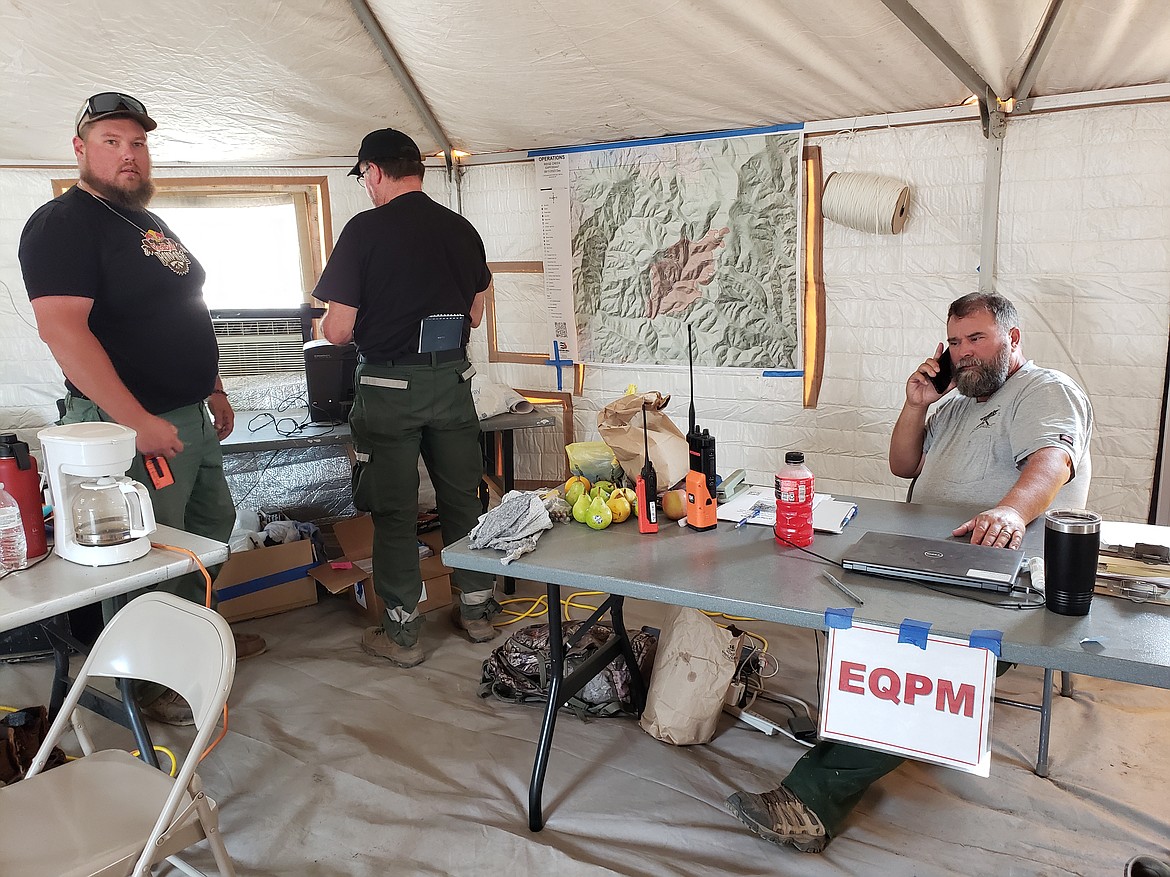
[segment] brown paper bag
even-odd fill
[[[684,479],[689,468],[689,451],[686,437],[663,410],[671,399],[655,391],[642,394],[623,396],[607,405],[598,415],[598,428],[601,438],[613,451],[630,481],[636,481],[645,461],[642,414],[643,402],[646,408],[646,432],[651,460],[655,468],[659,490],[667,490]]]
[[[664,742],[681,745],[709,742],[714,735],[728,688],[736,668],[742,638],[720,627],[698,610],[672,606],[664,621],[644,710],[639,725],[652,736]]]

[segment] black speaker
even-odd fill
[[[318,423],[346,422],[354,399],[354,377],[357,361],[357,350],[354,344],[338,346],[322,339],[304,342],[305,371],[311,421]]]

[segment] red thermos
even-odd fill
[[[18,440],[16,434],[0,434],[0,482],[4,483],[4,488],[16,501],[19,507],[26,538],[28,559],[33,560],[45,554],[47,550],[41,487],[36,460],[30,454],[28,444]]]

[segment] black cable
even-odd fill
[[[41,556],[37,559],[28,563],[20,569],[6,570],[0,572],[0,580],[14,573],[33,568],[48,559],[53,554],[54,543],[50,542],[47,549],[46,553]]]
[[[1020,610],[1025,610],[1041,608],[1046,605],[1044,599],[1037,601],[1019,601],[1005,600],[999,601],[982,599],[972,594],[947,590],[919,581],[912,582],[931,591],[949,596],[959,597],[993,607]]]
[[[789,546],[797,549],[835,567],[843,568],[841,562],[833,560],[810,550],[802,546],[796,545],[778,534],[775,534],[775,538],[780,541]]]
[[[285,411],[293,407],[304,408],[308,407],[308,401],[305,392],[298,391],[282,400],[272,409],[281,412]]]
[[[289,417],[276,418],[271,412],[265,411],[259,413],[252,417],[247,426],[248,431],[254,433],[269,425],[280,437],[295,437],[301,434],[305,434],[309,437],[318,437],[331,434],[337,426],[342,425],[337,420],[327,424],[320,424],[312,422],[307,415],[304,420],[299,421],[295,418]],[[308,428],[324,427],[323,432],[305,433]],[[286,422],[292,425],[288,427],[281,427]]]
[[[256,479],[243,495],[237,499],[234,499],[234,503],[237,508],[242,507],[244,501],[255,489],[261,482],[265,473],[266,473],[273,463],[280,450],[270,451],[268,459],[263,465],[262,469],[256,474]]]
[[[788,709],[795,718],[798,715],[793,705],[787,701],[769,694],[762,688],[756,692],[756,697],[769,702],[778,704]]]

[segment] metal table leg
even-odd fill
[[[139,711],[131,680],[121,678],[116,681],[122,696],[120,700],[94,688],[86,688],[79,700],[79,705],[131,730],[143,761],[153,767],[159,768],[151,737]],[[53,721],[60,710],[71,683],[70,670],[70,652],[85,654],[85,646],[73,636],[69,627],[67,615],[59,615],[41,622],[53,649],[54,661],[54,673],[49,708],[49,718]]]
[[[514,489],[514,439],[513,430],[507,429],[501,432],[502,444],[502,473],[503,487],[505,494]],[[504,576],[503,581],[503,594],[508,595],[514,595],[516,588],[516,581],[514,577]]]
[[[558,585],[548,584],[547,589],[550,654],[550,672],[549,695],[539,737],[529,791],[529,827],[532,832],[540,831],[544,824],[541,799],[543,786],[557,714],[561,704],[560,691],[564,676],[564,655],[561,608]]]
[[[565,646],[558,586],[549,584],[547,588],[550,650],[549,694],[537,747],[529,791],[529,827],[534,833],[543,829],[542,792],[558,710],[618,656],[622,655],[631,671],[631,686],[636,710],[639,716],[644,708],[646,687],[632,649],[624,623],[622,610],[624,598],[611,594],[574,635],[578,639],[608,611],[610,615],[615,635],[593,652],[566,677],[564,671]]]
[[[1044,672],[1043,694],[1042,698],[1038,753],[1035,773],[1041,777],[1048,777],[1048,760],[1049,740],[1052,710],[1052,696],[1053,670],[1045,667]]]

